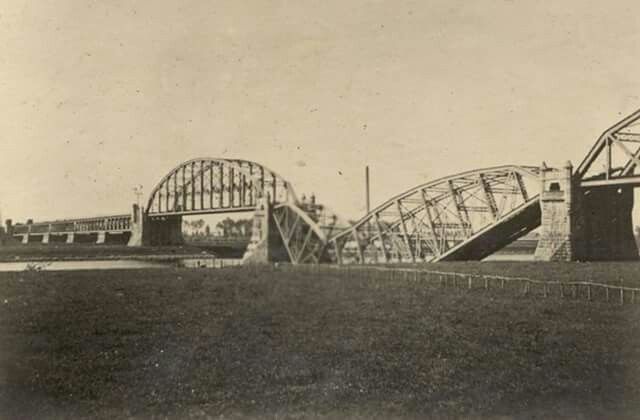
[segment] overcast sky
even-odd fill
[[[569,158],[576,166],[602,131],[640,106],[640,15],[635,1],[374,1],[173,1],[4,1],[0,5],[0,207],[3,217],[21,221],[128,212],[135,199],[132,188],[141,183],[148,193],[167,172],[181,161],[200,156],[245,158],[265,164],[292,182],[299,195],[312,193],[344,217],[355,218],[364,212],[364,166],[370,165],[372,173],[372,205],[422,182],[459,171],[508,163],[560,165]]]

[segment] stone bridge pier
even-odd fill
[[[279,234],[273,218],[273,208],[268,199],[259,199],[258,204],[254,213],[252,229],[252,235],[248,246],[243,258],[243,264],[264,264],[274,262],[286,262],[290,261],[289,257]]]
[[[540,197],[541,215],[540,236],[534,259],[544,261],[606,261],[639,260],[639,255],[633,232],[632,212],[634,203],[633,186],[606,186],[586,188],[580,186],[574,176],[571,163],[567,162],[562,169],[547,168],[544,164],[541,170],[541,193]]]

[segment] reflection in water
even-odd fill
[[[90,270],[123,269],[161,268],[170,267],[201,268],[220,268],[241,265],[242,259],[200,258],[191,258],[187,259],[180,259],[169,261],[129,260],[84,260],[62,261],[36,262],[0,262],[0,272],[19,271],[37,271]],[[533,261],[533,254],[493,254],[482,261]]]
[[[494,254],[482,260],[487,262],[492,261],[534,261],[534,253],[522,254],[513,254],[505,253],[503,254]]]
[[[159,268],[172,267],[205,268],[219,268],[240,265],[241,259],[217,259],[209,258],[207,259],[184,259],[169,261],[125,260],[84,260],[62,261],[34,262],[0,262],[0,272],[17,271],[34,271],[83,270],[127,269]]]

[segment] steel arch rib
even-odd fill
[[[233,170],[247,178],[252,180],[252,188],[261,196],[264,192],[261,187],[269,183],[280,183],[285,189],[287,200],[297,204],[298,200],[295,191],[290,183],[276,172],[259,163],[247,160],[204,157],[201,157],[182,162],[171,170],[158,182],[149,195],[145,209],[146,214],[152,213],[152,208],[155,198],[162,194],[162,188],[169,182],[172,177],[177,177],[180,171],[192,165],[204,162],[211,165],[216,164]],[[258,173],[252,173],[251,167],[260,169]],[[190,181],[180,187],[192,186]],[[275,201],[276,197],[271,197],[271,201]],[[162,215],[164,212],[158,212],[157,215]],[[183,213],[189,213],[189,211],[183,211]]]

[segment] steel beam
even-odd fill
[[[461,224],[461,227],[464,233],[467,238],[469,236],[467,231],[469,223],[469,219],[466,213],[463,208],[463,204],[460,196],[454,185],[452,180],[449,180],[447,184],[449,189],[450,194],[459,219]]]
[[[615,177],[608,180],[607,179],[595,180],[586,180],[580,182],[580,186],[584,188],[597,187],[627,186],[640,186],[640,176],[630,176],[628,177]]]
[[[204,170],[205,162],[201,160],[200,165],[200,210],[204,209]]]
[[[415,263],[415,255],[413,247],[411,245],[409,237],[401,207],[400,200],[396,200],[396,206],[398,213],[400,217],[402,232],[404,237],[404,241],[406,245],[411,256],[411,260]]]
[[[191,164],[191,175],[190,173],[191,179],[191,210],[196,210],[195,207],[195,178],[195,161],[192,161]]]
[[[383,255],[385,262],[389,262],[389,258],[385,244],[383,236],[383,233],[380,224],[379,218],[379,214],[378,213],[374,213],[373,220],[374,218],[376,229],[380,240],[381,248],[382,246]]]
[[[497,205],[490,186],[484,178],[483,174],[478,174],[478,181],[486,201],[493,220],[497,220],[499,215]]]

